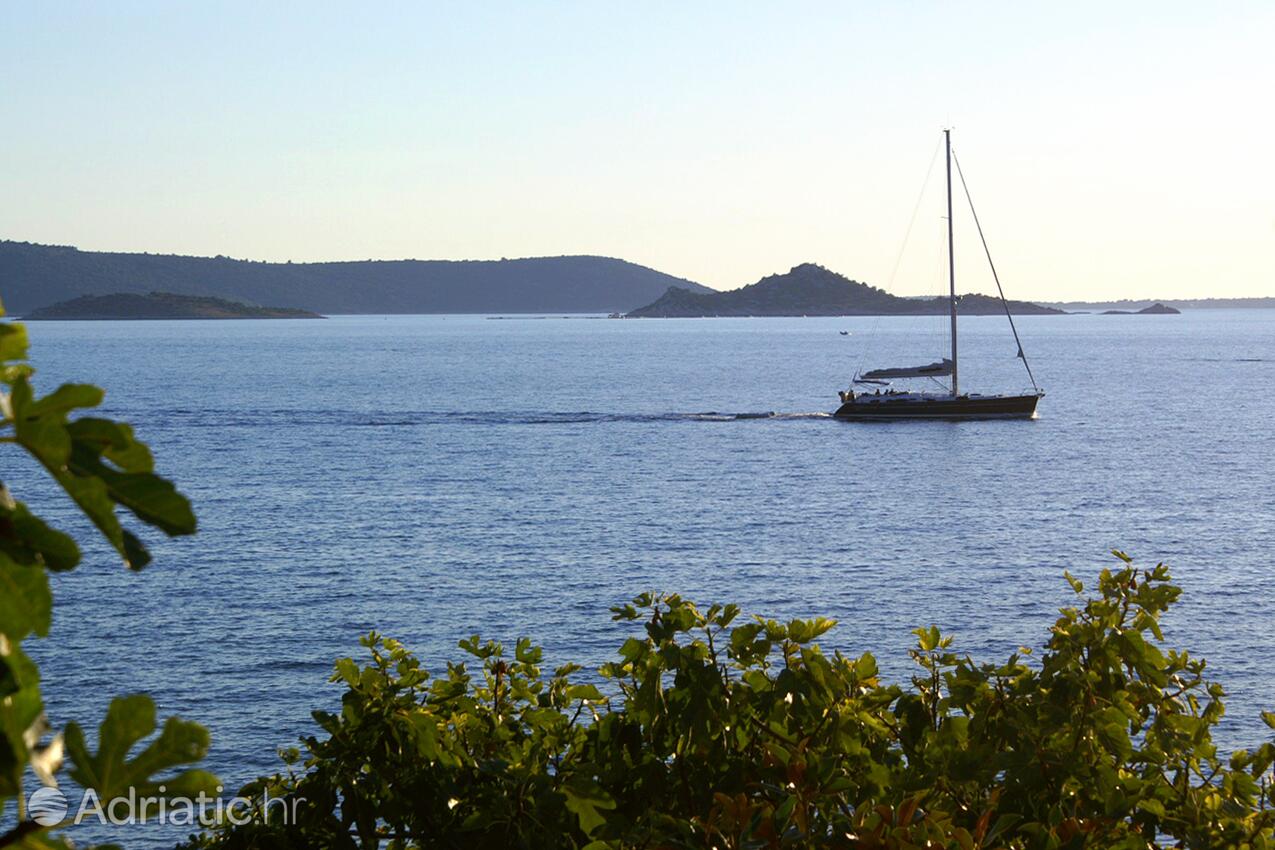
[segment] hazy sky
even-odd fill
[[[254,259],[489,258],[587,253],[618,256],[720,288],[732,288],[807,260],[903,293],[935,290],[941,210],[931,192],[895,280],[890,277],[941,128],[949,123],[1009,296],[1027,298],[1275,295],[1275,2],[1020,3],[340,3],[0,2],[0,238],[76,245],[84,249],[227,255]],[[964,290],[990,286],[966,237],[958,257]]]

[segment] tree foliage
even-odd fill
[[[56,785],[65,752],[72,758],[71,778],[108,801],[131,788],[156,797],[159,782],[165,783],[168,795],[210,792],[218,785],[213,776],[194,769],[160,779],[155,774],[200,760],[208,749],[208,732],[196,724],[169,717],[161,733],[133,757],[130,752],[156,729],[155,706],[148,696],[137,694],[113,700],[99,728],[96,753],[92,752],[80,725],[71,721],[62,733],[54,733],[46,720],[38,667],[22,649],[24,640],[48,636],[54,608],[48,573],[73,569],[80,562],[80,549],[72,538],[44,523],[0,483],[0,818],[16,812],[16,826],[0,835],[0,846],[69,847],[52,829],[27,817],[24,793],[28,772],[45,785]],[[130,569],[143,569],[152,559],[143,541],[120,520],[125,515],[172,536],[194,533],[195,519],[188,501],[168,481],[155,474],[152,454],[125,423],[83,413],[101,404],[103,391],[91,385],[65,384],[46,396],[37,396],[32,385],[33,368],[26,363],[27,337],[23,325],[0,321],[0,441],[29,453],[92,523]]]
[[[857,848],[1272,847],[1272,743],[1223,758],[1209,734],[1223,712],[1223,688],[1205,679],[1205,662],[1161,646],[1160,616],[1180,594],[1164,566],[1139,570],[1122,554],[1119,569],[1103,571],[1092,598],[1068,575],[1079,598],[1052,626],[1040,657],[1025,649],[998,664],[976,663],[933,627],[916,630],[915,675],[906,686],[883,683],[874,656],[822,652],[815,641],[835,625],[832,620],[743,620],[736,606],[699,607],[678,596],[643,595],[615,612],[615,619],[642,624],[644,636],[627,639],[596,685],[580,681],[575,665],[544,673],[540,649],[523,639],[511,651],[473,636],[459,645],[473,659],[432,677],[400,643],[373,633],[364,640],[370,661],[338,660],[333,680],[346,687],[339,714],[315,713],[322,732],[286,754],[287,769],[243,789],[258,804],[256,821],[212,830],[191,846],[231,848]],[[285,824],[265,808],[268,798],[296,801],[299,822]]]

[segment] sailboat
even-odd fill
[[[839,393],[842,403],[833,416],[848,420],[944,419],[953,420],[1013,418],[1032,418],[1044,392],[1037,386],[1024,352],[971,199],[970,207],[1018,349],[1018,354],[1032,383],[1032,392],[1006,395],[985,395],[961,392],[959,381],[958,336],[958,300],[956,294],[954,249],[951,129],[944,129],[946,167],[950,332],[950,357],[922,366],[882,368],[856,374],[850,388]],[[939,393],[879,389],[894,380],[950,378],[950,391]],[[874,385],[879,388],[872,392],[854,389],[862,385]],[[957,170],[968,201],[969,194],[957,161]]]

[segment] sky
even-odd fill
[[[1035,300],[1275,296],[1275,2],[1169,2],[548,3],[27,2],[0,0],[0,238],[110,250],[281,260],[487,258],[582,254],[616,256],[726,290],[809,261],[903,295],[941,289],[942,161],[933,157],[948,126],[1008,296]],[[957,206],[959,289],[991,291],[976,236]]]

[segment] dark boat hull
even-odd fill
[[[857,421],[913,419],[933,419],[956,420],[1030,418],[1034,415],[1040,396],[1035,394],[1007,396],[933,396],[919,399],[915,397],[863,396],[844,403],[833,415],[838,418]]]

